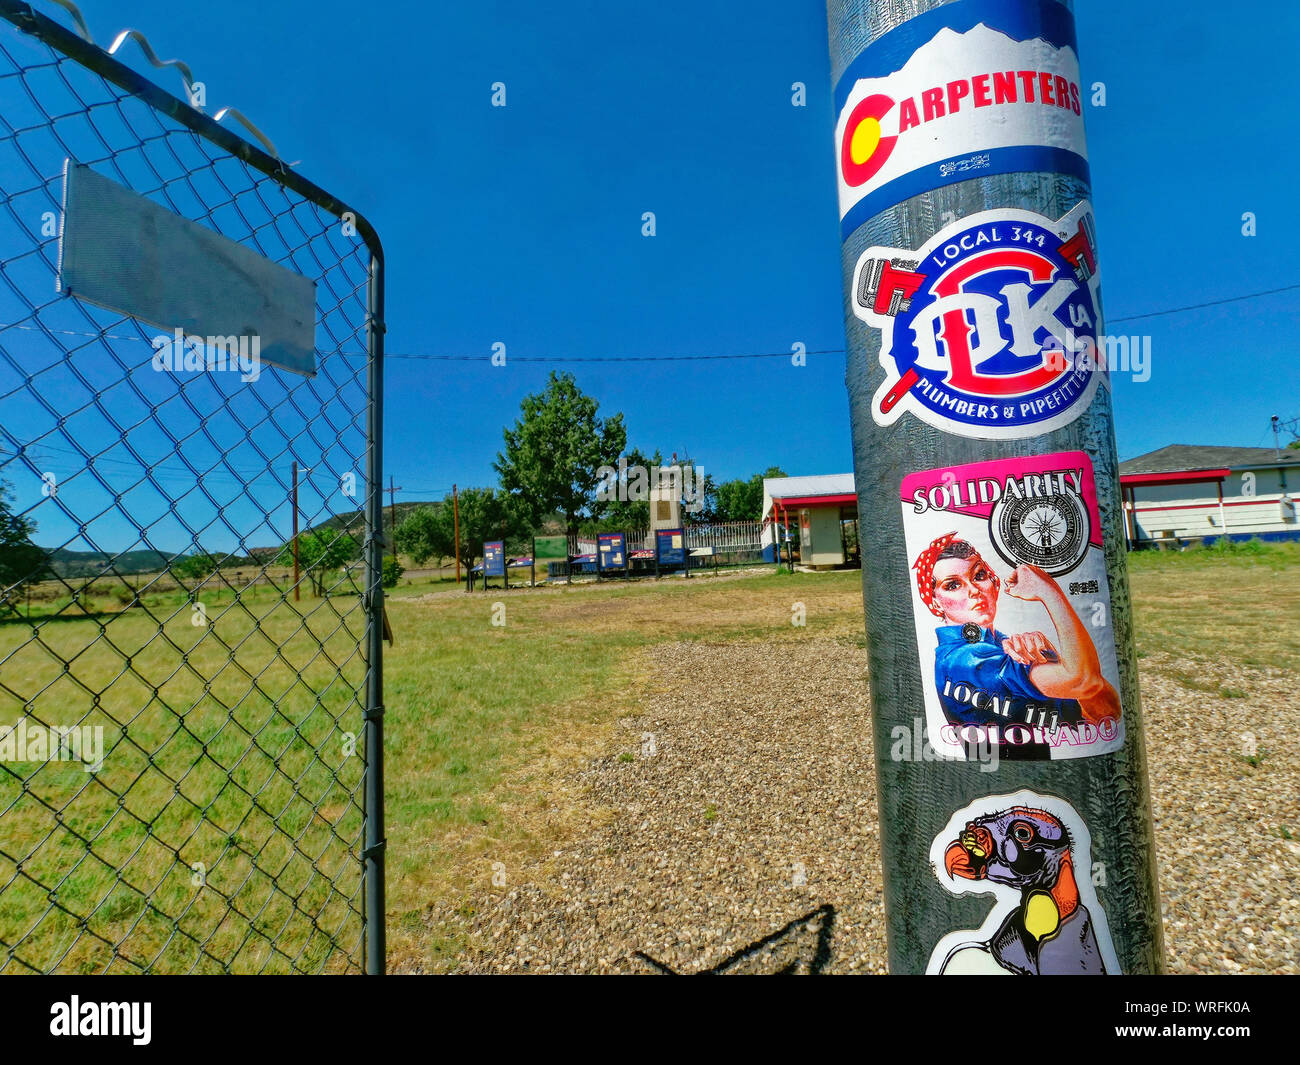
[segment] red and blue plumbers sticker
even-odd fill
[[[1099,277],[1091,208],[1085,201],[1057,222],[1023,209],[992,209],[949,224],[917,250],[871,247],[860,256],[853,275],[852,304],[855,315],[883,333],[879,359],[887,374],[871,405],[875,422],[889,426],[906,411],[942,431],[973,438],[1004,439],[1036,436],[1068,424],[1086,409],[1105,374],[1104,359],[1096,358],[1099,322]]]

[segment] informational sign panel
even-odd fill
[[[624,533],[607,533],[599,535],[597,559],[600,572],[625,569],[627,565],[627,553]]]
[[[500,541],[484,543],[484,574],[488,577],[495,576],[504,577],[506,573],[506,566],[503,543]]]
[[[685,537],[683,528],[657,530],[656,535],[656,548],[657,560],[660,565],[679,565],[684,564],[686,558]]]

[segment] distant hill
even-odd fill
[[[383,534],[386,540],[391,533],[393,511],[395,511],[397,525],[401,525],[412,511],[424,508],[436,509],[442,505],[440,501],[399,502],[393,507],[384,505],[382,518]],[[359,509],[338,514],[313,526],[312,530],[327,529],[343,529],[358,535],[364,527],[364,511]]]
[[[122,575],[155,572],[163,568],[172,556],[148,549],[125,552],[118,555],[102,552],[57,549],[50,552],[50,569],[60,577],[92,577],[107,572],[115,572]]]
[[[108,552],[80,551],[56,549],[50,552],[50,569],[60,578],[88,578],[110,573],[123,576],[160,572],[177,556],[149,549],[128,551],[116,555]],[[281,548],[251,548],[249,556],[232,556],[224,563],[224,567],[259,566],[271,561]]]
[[[109,552],[77,551],[60,548],[50,550],[50,568],[60,578],[88,578],[110,572],[125,576],[161,571],[175,556],[167,553],[148,549],[128,551],[116,555]],[[302,531],[341,529],[360,537],[364,526],[364,511],[355,510],[334,515],[328,519]],[[281,550],[280,544],[250,548],[247,556],[234,556],[222,567],[249,566],[260,567],[269,564]],[[398,525],[414,510],[424,507],[439,507],[440,502],[399,502],[395,507]],[[391,534],[391,511],[386,505],[383,514],[383,533],[386,540]]]

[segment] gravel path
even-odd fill
[[[842,639],[811,638],[775,644],[672,644],[649,653],[643,715],[620,721],[615,744],[581,772],[579,782],[592,809],[592,827],[541,864],[505,871],[506,884],[470,906],[428,915],[431,925],[460,926],[470,937],[457,969],[481,972],[809,971],[883,973],[885,950],[873,759],[866,721],[865,651]],[[1169,968],[1173,972],[1298,972],[1300,841],[1300,802],[1300,760],[1289,738],[1300,733],[1295,675],[1214,666],[1216,685],[1241,697],[1223,697],[1187,686],[1187,665],[1156,656],[1142,660]],[[762,949],[739,957],[737,952],[763,938]],[[802,677],[798,691],[785,687],[791,674]],[[1231,751],[1209,741],[1224,736]],[[821,906],[834,899],[833,916]]]

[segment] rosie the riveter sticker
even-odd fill
[[[1083,451],[975,463],[908,474],[900,485],[911,591],[930,743],[939,756],[956,759],[996,744],[1000,759],[1055,760],[1115,752],[1124,744],[1124,729],[1107,578],[1092,464]]]
[[[1067,425],[1086,410],[1100,382],[1106,379],[1105,360],[1096,357],[1099,322],[1099,281],[1092,211],[1085,200],[1057,222],[1023,209],[996,209],[969,216],[941,230],[916,252],[872,246],[859,257],[852,280],[853,314],[882,331],[880,361],[886,376],[870,404],[874,421],[889,426],[907,411],[940,430],[971,438],[998,439],[1033,437]]]
[[[1093,886],[1090,835],[1084,821],[1070,804],[1055,796],[1022,790],[1010,794],[986,796],[955,812],[930,846],[930,863],[941,884],[954,895],[991,894],[997,899],[980,929],[954,931],[944,936],[934,948],[926,972],[933,975],[1104,975],[1121,973],[1105,915]]]

